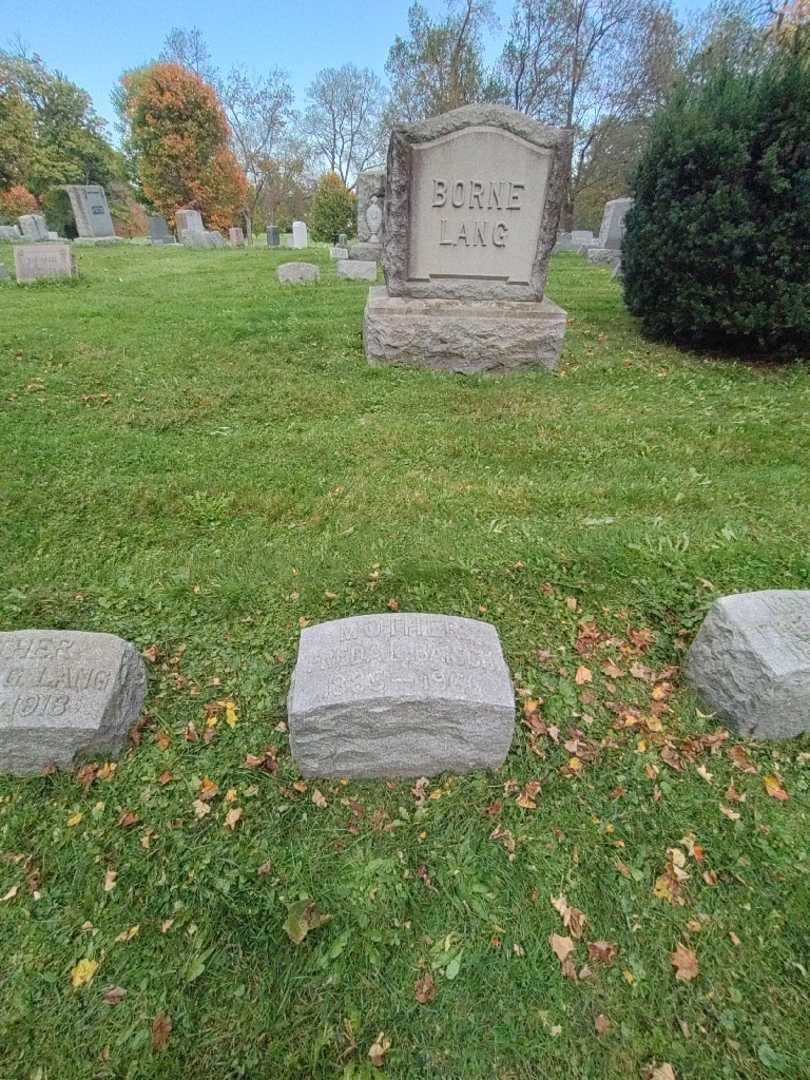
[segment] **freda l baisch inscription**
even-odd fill
[[[528,285],[536,258],[552,152],[506,131],[474,127],[413,147],[410,266],[410,280],[429,280],[435,278],[495,279]]]
[[[80,757],[95,754],[116,755],[124,745],[129,729],[139,716],[147,687],[144,663],[132,645],[113,635],[70,631],[27,630],[0,634],[0,770],[23,775],[36,772],[49,764],[68,768]]]
[[[460,771],[500,766],[508,750],[514,728],[514,698],[511,681],[495,628],[483,622],[444,615],[406,613],[376,616],[360,616],[304,629],[288,702],[291,746],[296,761],[305,775],[356,777],[430,775],[446,770]]]

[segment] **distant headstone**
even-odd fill
[[[22,233],[18,225],[0,225],[0,241],[14,241],[22,238]]]
[[[566,313],[544,295],[549,259],[556,238],[572,132],[544,125],[503,105],[469,105],[429,120],[393,127],[389,149],[385,197],[384,266],[387,285],[370,289],[364,320],[365,356],[372,365],[398,363],[470,373],[554,368],[558,363],[566,327]]]
[[[349,259],[349,252],[347,248],[339,246],[332,246],[330,249],[330,257],[334,259]]]
[[[572,232],[564,232],[559,234],[555,245],[553,249],[554,253],[563,252],[573,252],[580,253],[583,248],[598,247],[598,242],[591,232],[583,230],[575,230]]]
[[[390,776],[428,776],[447,771],[459,772],[500,767],[508,752],[514,732],[515,701],[512,683],[495,626],[474,620],[437,614],[405,613],[351,617],[304,628],[287,703],[291,752],[304,776],[363,778]]]
[[[266,232],[267,238],[267,246],[271,248],[280,247],[280,234],[279,229],[275,226],[267,226]]]
[[[338,235],[338,246],[346,248],[348,245],[348,237],[345,232]]]
[[[599,248],[620,251],[624,234],[624,219],[633,202],[633,198],[620,198],[606,202],[598,240]]]
[[[205,230],[201,214],[198,210],[190,209],[179,209],[175,211],[175,220],[178,240],[182,242],[184,235],[189,232],[204,232]]]
[[[742,735],[756,739],[785,739],[810,731],[810,591],[775,590],[730,595],[717,600],[710,610],[690,650],[687,663],[687,679],[704,704]]]
[[[374,260],[381,261],[383,233],[386,171],[378,168],[366,170],[359,175],[357,182],[357,243],[350,247],[349,258],[363,261]]]
[[[231,227],[228,231],[228,242],[231,247],[245,247],[245,238],[243,230],[241,227]]]
[[[23,239],[32,242],[44,242],[48,241],[48,229],[45,217],[41,215],[23,215],[18,218],[18,223]]]
[[[69,243],[49,243],[48,244],[16,245],[14,249],[16,279],[18,283],[23,284],[51,278],[63,278],[75,276],[77,272],[74,258]]]
[[[59,241],[59,235],[57,231],[53,230],[48,230],[48,239],[53,242]]]
[[[175,239],[164,216],[156,214],[148,216],[151,244],[155,246],[174,245]]]
[[[314,264],[302,262],[288,262],[278,267],[277,274],[279,281],[284,284],[306,284],[320,281],[320,269]]]
[[[27,630],[0,633],[0,771],[27,776],[51,765],[67,769],[83,757],[114,757],[124,748],[129,730],[141,713],[146,691],[145,663],[131,644],[110,634],[55,630]]]
[[[105,191],[100,185],[66,185],[64,189],[69,197],[78,235],[82,238],[105,238],[114,237],[115,233]]]
[[[621,263],[621,253],[619,250],[600,248],[589,248],[587,251],[587,258],[589,262],[595,265],[608,266],[614,268]]]
[[[362,261],[346,259],[337,262],[337,276],[343,278],[357,280],[376,281],[378,276],[378,263],[375,261]]]
[[[226,246],[224,238],[220,233],[214,230],[186,230],[181,237],[181,242],[185,247],[197,249],[203,249],[222,248]]]
[[[296,249],[303,249],[309,246],[309,239],[307,226],[304,222],[295,221],[292,227],[292,247]]]

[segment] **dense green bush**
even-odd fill
[[[722,69],[701,86],[683,86],[656,119],[634,179],[635,203],[625,220],[623,267],[626,301],[650,335],[687,346],[717,349],[742,355],[810,355],[810,65],[806,56],[779,54],[757,75],[741,75]]]
[[[336,173],[327,173],[320,181],[314,196],[310,217],[310,223],[313,239],[326,242],[335,243],[340,233],[354,233],[354,225],[356,198]]]

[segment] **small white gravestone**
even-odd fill
[[[21,775],[33,774],[50,765],[69,769],[81,756],[116,756],[125,744],[129,730],[141,714],[147,683],[144,662],[131,644],[110,634],[55,630],[26,630],[0,633],[0,771]]]
[[[291,246],[296,249],[303,249],[309,246],[309,241],[308,230],[305,223],[300,221],[294,221],[292,228],[292,242]]]
[[[427,776],[446,771],[462,772],[500,767],[508,752],[514,732],[515,703],[512,683],[495,626],[475,620],[438,614],[404,613],[352,617],[305,628],[301,635],[299,652],[288,700],[290,741],[293,757],[304,776],[352,777]]]
[[[31,283],[42,279],[71,277],[77,274],[75,260],[70,245],[63,243],[48,243],[44,244],[16,245],[14,249],[16,279],[19,284]]]

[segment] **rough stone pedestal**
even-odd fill
[[[566,327],[566,312],[546,297],[540,302],[489,300],[427,299],[389,296],[385,285],[370,289],[364,317],[364,341],[367,360],[373,366],[399,364],[471,374],[478,373],[500,374],[533,369],[554,369],[558,365]]]
[[[740,733],[758,739],[784,739],[810,731],[810,591],[775,590],[731,595],[718,600],[710,610],[689,653],[687,668],[688,680],[705,705]]]
[[[360,261],[347,259],[345,260],[339,260],[336,265],[336,271],[338,277],[356,280],[376,281],[378,276],[378,264],[374,261]]]
[[[378,242],[367,241],[369,242],[356,242],[349,248],[348,259],[355,261],[371,261],[382,262],[382,245]]]
[[[303,629],[288,702],[291,754],[304,776],[348,777],[431,776],[446,770],[459,772],[502,765],[513,738],[515,706],[512,682],[495,627],[482,621],[438,614],[404,613],[349,617]]]

